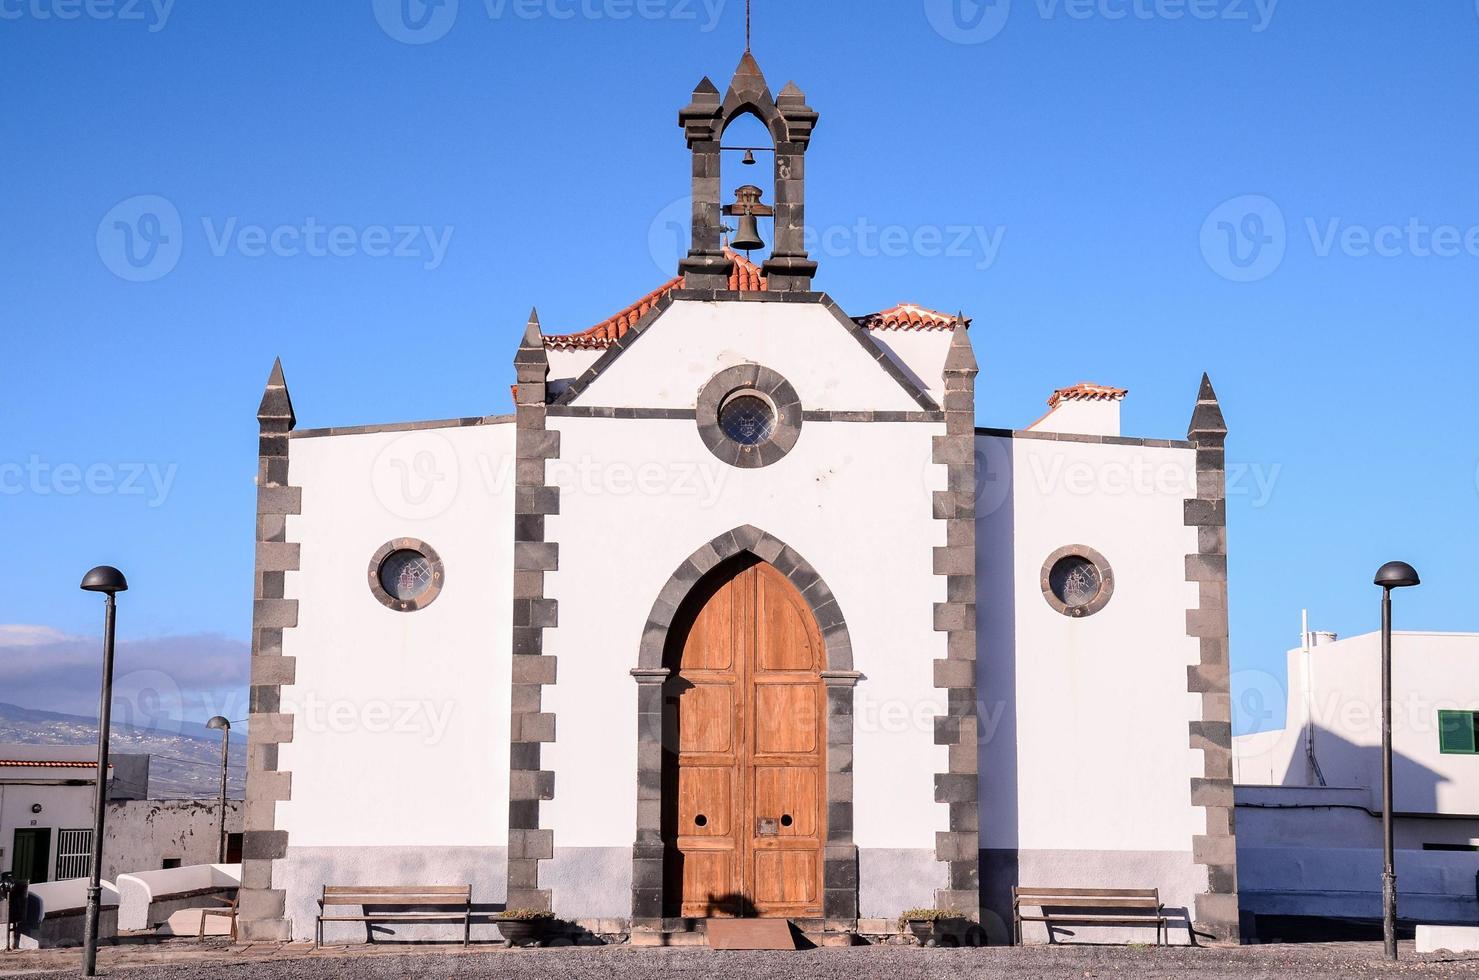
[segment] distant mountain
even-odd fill
[[[218,798],[220,783],[220,734],[198,723],[182,722],[176,732],[114,724],[111,729],[110,751],[150,754],[150,796],[154,798]],[[29,709],[0,702],[0,743],[72,745],[96,745],[97,719]],[[228,765],[228,795],[235,799],[243,798],[246,763],[246,730],[233,730]]]

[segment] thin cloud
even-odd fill
[[[113,712],[115,723],[175,730],[181,721],[202,721],[214,713],[236,718],[245,716],[251,652],[247,644],[215,633],[158,637],[119,643],[115,659]],[[43,625],[0,624],[0,701],[31,709],[96,717],[101,673],[100,652],[97,639],[72,636]]]

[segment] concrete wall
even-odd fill
[[[284,632],[284,655],[297,658],[296,684],[282,688],[283,711],[293,715],[293,740],[280,748],[279,769],[291,773],[291,799],[278,804],[278,826],[289,831],[290,852],[274,869],[274,888],[284,888],[295,937],[311,937],[313,900],[323,884],[422,884],[474,882],[478,902],[502,901],[501,861],[507,838],[509,655],[512,579],[513,427],[494,425],[293,439],[289,481],[303,488],[302,515],[288,518],[288,540],[301,543],[301,571],[287,574],[286,596],[300,601],[298,625]],[[445,566],[445,585],[433,604],[415,613],[394,612],[375,599],[367,582],[370,559],[383,544],[402,537],[421,539],[437,551]],[[472,855],[454,867],[428,865],[431,856]]]
[[[139,800],[109,804],[104,838],[103,877],[112,880],[121,874],[153,871],[162,868],[165,859],[177,859],[182,866],[215,864],[218,859],[220,806],[217,800]],[[242,801],[227,801],[227,834],[240,834],[242,830]]]
[[[983,740],[981,762],[983,904],[1003,918],[1010,914],[1010,886],[1159,887],[1167,906],[1191,911],[1194,896],[1207,888],[1206,870],[1192,861],[1192,838],[1205,832],[1202,811],[1191,806],[1190,781],[1203,773],[1201,753],[1189,747],[1187,723],[1202,716],[1199,698],[1187,693],[1187,668],[1199,659],[1198,642],[1186,636],[1186,610],[1198,605],[1197,585],[1186,582],[1186,555],[1197,552],[1196,529],[1183,527],[1183,500],[1195,494],[1195,459],[1191,449],[1109,445],[981,435],[977,440],[980,504],[978,520],[979,674]],[[1068,618],[1049,606],[1039,585],[1043,564],[1054,551],[1081,544],[1100,552],[1114,571],[1114,595],[1106,607],[1085,619]]]

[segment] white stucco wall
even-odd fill
[[[980,435],[977,440],[982,483],[978,533],[981,654],[979,678],[985,740],[981,757],[982,847],[1009,851],[1190,852],[1192,837],[1205,832],[1203,812],[1190,806],[1190,779],[1202,774],[1201,752],[1189,748],[1188,723],[1201,717],[1200,697],[1187,693],[1187,667],[1199,661],[1199,644],[1186,636],[1186,611],[1198,603],[1197,586],[1185,581],[1185,555],[1197,552],[1196,531],[1183,526],[1183,500],[1195,494],[1195,456],[1191,449],[1104,445]],[[1038,583],[1047,556],[1067,545],[1085,545],[1101,553],[1115,571],[1114,597],[1102,611],[1082,619],[1066,618],[1047,604]],[[1023,882],[1069,886],[1069,881]]]
[[[289,480],[303,489],[302,515],[288,518],[287,539],[301,543],[301,571],[287,574],[286,596],[300,600],[298,627],[284,631],[284,654],[297,658],[296,684],[282,689],[284,710],[294,715],[294,740],[280,749],[279,768],[292,773],[292,799],[278,804],[278,827],[288,829],[293,848],[372,846],[502,847],[507,843],[508,733],[512,577],[513,425],[490,425],[293,439]],[[391,611],[374,598],[368,586],[368,563],[382,545],[402,536],[420,539],[436,550],[445,564],[445,588],[430,606],[412,614]]]
[[[1117,436],[1121,435],[1121,402],[1117,400],[1063,400],[1029,428],[1033,431],[1088,435]]]
[[[880,329],[869,331],[869,335],[907,375],[924,389],[939,404],[944,403],[943,370],[953,334],[951,330],[921,330]]]

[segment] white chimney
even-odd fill
[[[1076,385],[1055,391],[1048,401],[1049,412],[1029,427],[1030,431],[1106,436],[1117,436],[1121,435],[1120,406],[1128,390],[1083,382]]]

